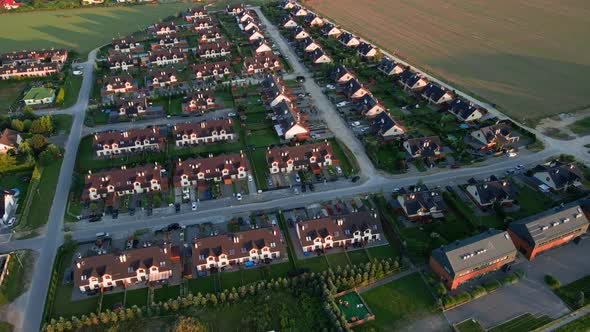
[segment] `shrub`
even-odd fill
[[[556,289],[560,287],[560,282],[554,277],[553,276],[548,274],[549,275],[545,275],[544,280],[546,283],[546,284],[550,286],[550,288],[555,290]]]
[[[487,292],[491,292],[501,287],[502,285],[498,280],[494,279],[488,281],[483,285]]]
[[[473,289],[475,290],[472,290],[471,294],[474,299],[482,296],[487,294],[487,293],[486,289],[482,286],[478,286]]]
[[[441,297],[447,294],[447,290],[443,283],[441,282],[439,282],[436,286],[435,291],[438,296]]]

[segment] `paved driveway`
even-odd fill
[[[526,313],[539,314],[544,314],[554,319],[566,314],[571,310],[548,288],[543,279],[546,274],[551,274],[561,281],[562,285],[566,284],[590,274],[590,261],[587,255],[590,251],[590,238],[582,240],[578,245],[571,243],[544,253],[539,256],[532,262],[523,260],[512,269],[519,269],[525,272],[526,278],[515,285],[504,287],[495,292],[445,313],[449,321],[453,324],[471,318],[479,320],[483,327],[489,328],[502,323],[507,320]]]

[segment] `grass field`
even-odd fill
[[[477,0],[437,0],[422,2],[399,0],[374,0],[369,2],[353,0],[317,0],[308,3],[318,12],[386,49],[405,58],[413,64],[497,105],[505,112],[518,120],[538,118],[566,111],[571,111],[587,107],[590,103],[586,88],[590,78],[590,59],[587,55],[590,50],[588,44],[580,45],[590,24],[590,17],[586,0],[569,0],[566,5],[555,6],[552,0],[529,1],[523,0],[501,0],[497,1]]]
[[[581,317],[553,331],[558,332],[571,332],[586,331],[590,330],[590,314]]]
[[[590,117],[585,117],[585,118],[578,120],[567,127],[573,132],[578,134],[585,133],[590,131]]]
[[[358,307],[356,306],[363,304],[361,298],[359,294],[355,292],[351,292],[334,299],[336,302],[341,311],[345,316],[347,321],[349,322],[353,321],[353,316],[358,320],[362,319],[371,314],[369,310],[366,306]],[[341,299],[342,304],[338,303]]]
[[[491,332],[512,332],[531,331],[543,326],[551,321],[550,317],[544,316],[536,317],[531,314],[525,314],[515,318],[493,328],[488,331]]]
[[[28,49],[51,48],[64,48],[73,49],[84,54],[95,48],[111,41],[113,37],[122,36],[132,33],[171,15],[175,15],[189,6],[184,3],[173,3],[154,6],[116,7],[106,8],[87,8],[66,10],[44,11],[7,15],[3,15],[0,21],[0,29],[13,32],[0,37],[0,52]],[[19,26],[18,32],[11,28]]]
[[[485,332],[485,331],[478,321],[471,319],[465,321],[455,325],[455,330],[458,332]]]
[[[13,80],[8,81],[0,81],[0,112],[4,113],[9,111],[11,106],[15,103],[20,95],[27,84],[25,81]],[[2,24],[0,21],[0,25]]]
[[[414,273],[379,287],[374,288],[366,292],[361,294],[368,306],[376,317],[375,321],[363,324],[363,329],[368,331],[372,328],[382,331],[389,331],[393,330],[401,324],[410,320],[414,320],[436,311],[436,305],[433,297],[427,287],[418,273]]]
[[[556,294],[565,302],[572,308],[576,309],[577,307],[576,301],[578,296],[580,292],[584,292],[586,294],[584,303],[585,305],[590,304],[590,300],[588,295],[590,294],[590,275],[589,275],[582,278],[563,286],[556,290]]]

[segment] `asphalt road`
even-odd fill
[[[265,193],[245,198],[243,202],[214,201],[201,204],[199,211],[184,211],[179,214],[156,214],[150,218],[139,215],[134,217],[121,216],[117,222],[109,221],[93,224],[73,224],[73,234],[76,239],[91,239],[98,230],[121,234],[140,228],[149,227],[158,227],[175,222],[186,224],[196,223],[200,218],[257,210],[295,207],[320,201],[383,190],[389,192],[392,188],[415,184],[419,179],[430,185],[443,185],[462,182],[471,177],[484,177],[494,174],[498,174],[519,164],[531,166],[551,156],[561,153],[573,154],[580,160],[588,163],[589,157],[582,145],[590,143],[590,137],[564,142],[548,138],[538,133],[539,138],[545,142],[546,150],[518,158],[513,158],[498,162],[492,165],[417,175],[387,175],[377,171],[369,160],[361,144],[346,124],[338,115],[334,107],[322,93],[320,88],[312,79],[311,74],[302,64],[276,29],[262,14],[259,9],[255,8],[261,19],[266,25],[270,34],[283,53],[290,57],[289,61],[296,73],[306,77],[305,87],[316,103],[316,108],[322,112],[322,117],[333,133],[352,151],[359,163],[362,180],[356,184],[344,182],[326,190],[303,194],[295,199],[287,193]],[[0,243],[0,251],[8,251],[27,248],[39,251],[39,257],[35,265],[30,289],[22,311],[22,324],[15,325],[17,331],[37,331],[40,325],[49,283],[49,278],[57,249],[63,241],[63,231],[62,224],[72,177],[78,145],[83,134],[94,132],[97,128],[83,129],[84,118],[92,86],[93,66],[96,56],[96,49],[89,54],[88,61],[84,63],[84,79],[77,103],[69,109],[51,112],[56,113],[71,114],[75,117],[68,139],[54,199],[45,233],[34,239]],[[142,127],[151,124],[150,122],[136,122],[107,127],[124,129],[136,126]],[[153,123],[171,123],[170,119],[161,119]],[[474,101],[482,105],[488,106],[480,101]]]

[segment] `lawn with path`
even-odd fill
[[[341,252],[339,253],[335,253],[327,255],[326,256],[327,259],[331,268],[334,270],[339,266],[343,268],[350,264],[349,260],[346,253],[345,252]]]

